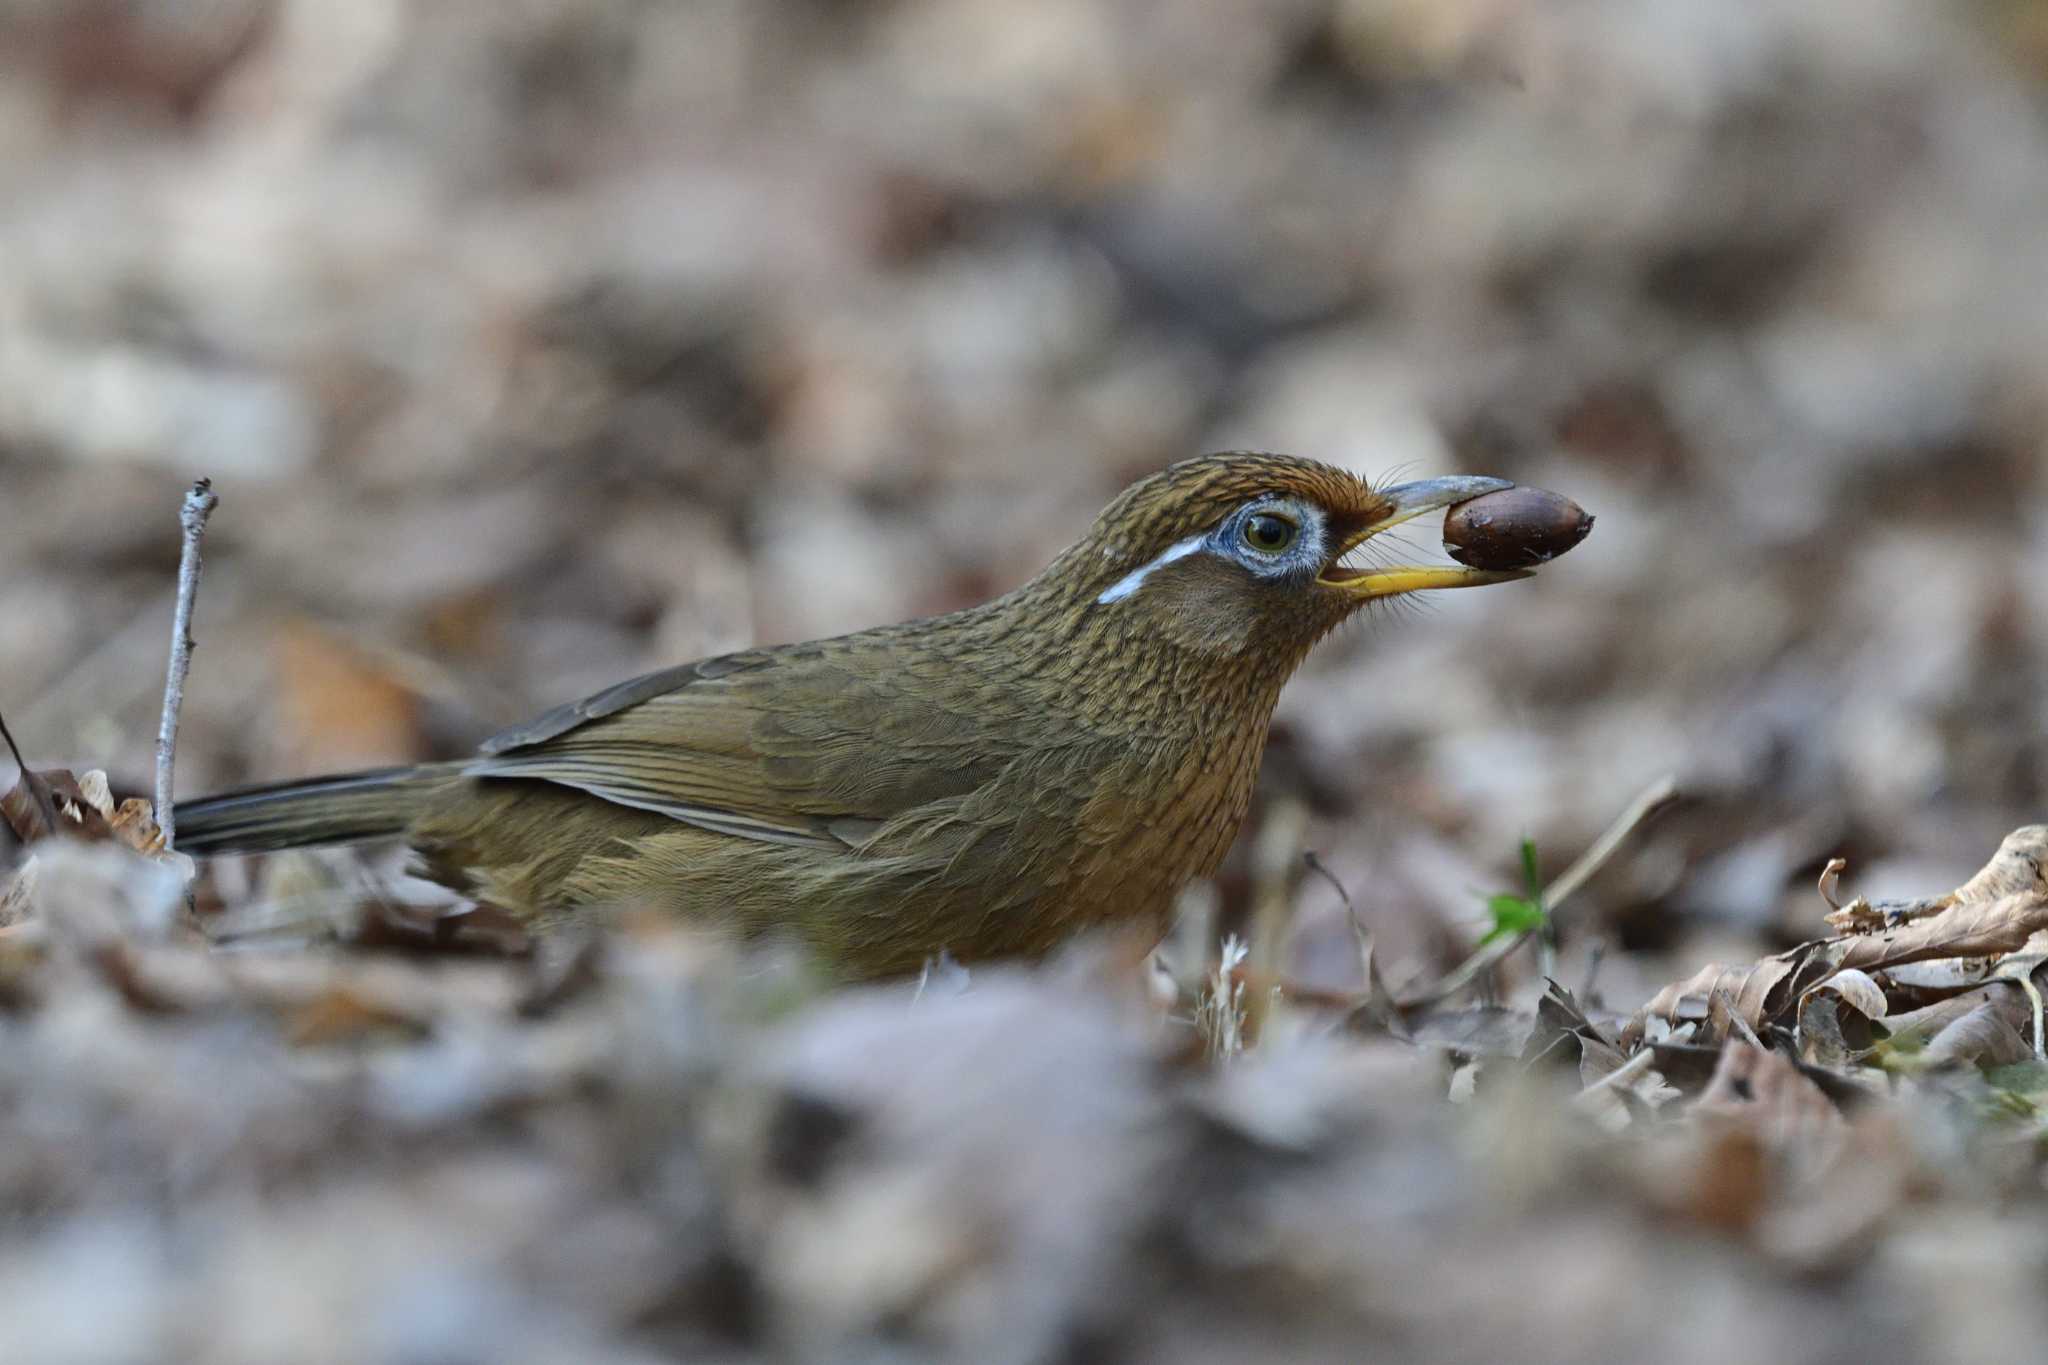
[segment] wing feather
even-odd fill
[[[842,850],[859,846],[882,825],[917,807],[967,796],[989,782],[1011,755],[1015,736],[990,688],[964,673],[952,688],[929,686],[930,668],[900,668],[908,641],[895,639],[883,653],[855,638],[732,655],[647,673],[490,738],[465,772],[478,778],[524,778],[570,787],[620,805],[656,812],[708,831],[764,841]],[[916,673],[917,694],[904,692]]]

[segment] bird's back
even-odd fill
[[[1131,919],[1162,924],[1180,887],[1219,862],[1243,814],[1265,728],[1231,737],[1109,731],[1036,695],[1026,681],[991,671],[973,612],[953,617],[711,660],[633,680],[495,739],[416,821],[409,835],[433,875],[513,910],[546,918],[591,905],[651,904],[762,935],[788,931],[860,976],[914,969],[938,944],[962,959],[1041,953],[1083,926]]]

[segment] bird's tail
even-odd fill
[[[436,764],[373,770],[244,788],[175,805],[177,850],[197,854],[270,851],[399,835],[423,811],[433,795],[457,775],[459,765]]]

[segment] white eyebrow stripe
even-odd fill
[[[1207,540],[1207,534],[1197,534],[1173,545],[1146,564],[1132,571],[1100,594],[1096,600],[1099,605],[1121,600],[1134,594],[1142,585],[1148,575],[1159,567],[1186,557],[1200,549]]]

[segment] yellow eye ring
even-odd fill
[[[1239,537],[1247,547],[1263,555],[1277,555],[1283,553],[1294,545],[1300,534],[1298,525],[1288,517],[1272,512],[1259,512],[1247,517],[1242,524]]]

